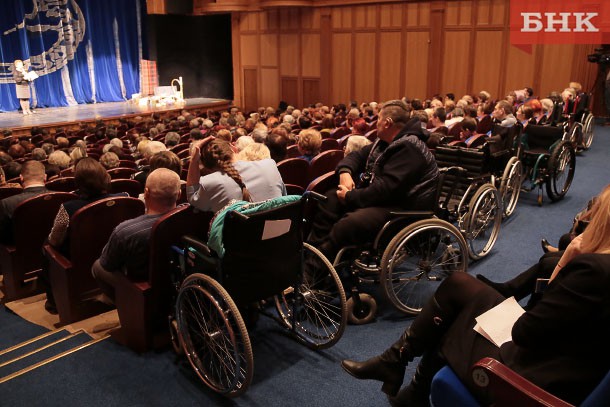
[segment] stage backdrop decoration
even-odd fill
[[[142,16],[146,15],[145,0],[2,0],[2,12],[0,16],[0,111],[15,111],[19,106],[13,79],[13,60],[20,59],[40,76],[32,85],[32,104],[37,107],[68,106],[85,103],[124,101],[140,91],[140,62],[142,58]]]

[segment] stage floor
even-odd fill
[[[169,106],[159,107],[142,107],[133,103],[128,101],[122,102],[113,102],[90,104],[80,104],[75,106],[44,108],[37,109],[35,114],[25,116],[19,112],[6,112],[0,113],[0,129],[5,128],[11,129],[26,128],[37,126],[45,127],[51,125],[57,125],[66,124],[83,121],[90,121],[100,118],[105,119],[124,116],[133,116],[174,110],[186,108],[213,108],[217,106],[228,106],[231,101],[222,99],[202,98],[186,99],[185,104],[177,104]]]

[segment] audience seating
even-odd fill
[[[114,197],[100,200],[83,207],[74,214],[70,222],[69,234],[70,244],[68,257],[64,256],[55,248],[47,244],[44,247],[45,254],[49,260],[49,276],[61,324],[65,325],[85,318],[107,309],[93,298],[101,292],[91,274],[91,266],[100,255],[114,228],[123,221],[134,218],[144,213],[144,203],[139,199],[128,197]]]
[[[74,176],[67,176],[65,177],[55,178],[49,181],[47,181],[45,185],[47,189],[54,191],[65,192],[71,192],[77,189]]]
[[[190,143],[184,143],[180,144],[177,144],[168,150],[176,154],[180,153],[182,151],[187,150],[188,152]]]
[[[170,311],[172,294],[170,255],[171,245],[179,243],[182,235],[194,235],[205,239],[213,213],[207,212],[200,212],[187,205],[183,205],[159,218],[153,227],[150,241],[149,276],[147,281],[134,281],[122,274],[115,288],[115,301],[121,324],[121,329],[113,335],[116,340],[139,353],[164,345],[168,342],[168,334],[167,317]]]
[[[74,177],[75,171],[74,165],[60,171],[59,176],[62,177]]]
[[[122,167],[119,167],[108,170],[108,174],[110,175],[111,179],[130,179],[132,175],[139,171],[136,170],[138,169]]]
[[[121,159],[120,161],[119,159],[119,167],[122,168],[130,168],[137,169],[138,167],[134,160],[125,160]]]
[[[298,147],[296,144],[287,147],[287,151],[286,158],[296,158],[300,156],[301,155],[298,149]]]
[[[4,277],[4,286],[5,302],[29,296],[40,290],[35,281],[36,276],[43,266],[42,246],[48,236],[61,203],[77,198],[75,194],[64,192],[53,192],[26,199],[15,208],[12,221],[14,245],[0,245],[0,268]]]
[[[377,130],[376,128],[372,128],[374,129],[368,131],[365,135],[365,136],[369,141],[374,142],[377,138]]]
[[[144,192],[144,188],[139,181],[132,179],[112,179],[111,182],[111,193],[117,193],[124,192],[128,193],[130,197],[138,198],[140,194]]]
[[[322,142],[320,150],[322,152],[330,150],[336,150],[340,149],[338,139],[329,138],[327,139],[322,139]]]
[[[307,160],[299,158],[287,158],[287,159],[280,161],[277,165],[279,171],[285,184],[292,184],[300,186],[304,188],[307,186],[308,178],[309,164]]]
[[[335,139],[339,139],[342,137],[347,135],[351,133],[351,131],[349,128],[345,127],[338,127],[331,131],[331,137]]]
[[[288,195],[302,195],[304,192],[305,190],[306,189],[298,185],[290,184],[285,184],[285,185],[287,192]]]
[[[338,163],[344,158],[344,154],[343,150],[330,150],[321,153],[314,157],[311,162],[309,166],[309,170],[307,176],[307,182],[311,182],[316,178],[330,171],[334,171]]]
[[[476,384],[481,387],[490,398],[491,405],[499,407],[510,407],[514,406],[533,407],[551,406],[556,407],[571,407],[572,405],[547,392],[529,381],[500,362],[492,358],[483,358],[472,367],[471,371]],[[431,404],[437,407],[448,407],[452,406],[475,407],[481,406],[478,402],[449,366],[444,366],[433,378],[430,398]],[[609,372],[583,402],[580,407],[594,407],[610,405],[610,374]]]

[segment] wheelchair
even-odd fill
[[[173,282],[175,289],[175,309],[169,320],[173,346],[178,353],[184,353],[198,377],[212,390],[228,397],[236,397],[245,392],[251,383],[253,372],[253,352],[244,315],[252,317],[260,313],[274,319],[296,340],[313,349],[323,349],[333,346],[342,337],[347,321],[346,297],[340,279],[329,261],[315,248],[302,241],[303,213],[305,203],[313,194],[306,193],[303,197],[289,196],[258,203],[236,202],[218,213],[212,222],[208,244],[189,236],[183,236],[183,247],[174,247],[175,256]],[[304,269],[301,264],[307,256],[314,256],[323,267]]]
[[[590,110],[589,106],[592,99],[591,95],[586,93],[580,93],[574,102],[572,111],[567,114],[563,115],[563,129],[564,133],[563,138],[564,141],[569,141],[577,151],[590,149],[593,139],[594,116]],[[561,104],[556,108],[563,110]]]
[[[442,168],[437,191],[437,208],[432,211],[399,211],[390,213],[392,217],[377,234],[373,242],[364,246],[346,246],[338,252],[333,262],[334,268],[349,271],[351,288],[347,306],[349,322],[353,324],[363,324],[373,321],[377,308],[375,297],[360,291],[361,284],[375,284],[380,286],[382,296],[398,311],[407,315],[417,315],[434,292],[441,281],[453,272],[467,272],[469,257],[480,257],[487,254],[497,237],[501,216],[498,193],[493,185],[485,183],[478,188],[471,187],[462,198],[460,212],[450,210],[459,181],[467,171],[460,167]],[[458,227],[454,226],[452,216],[459,217]],[[493,222],[492,232],[486,231]],[[449,179],[453,186],[446,186]]]
[[[574,176],[576,160],[575,148],[572,142],[564,138],[564,130],[560,127],[549,126],[529,125],[525,130],[519,142],[518,155],[523,164],[523,179],[522,188],[527,191],[538,189],[538,206],[543,204],[542,185],[545,185],[548,197],[554,202],[561,200],[568,192]]]

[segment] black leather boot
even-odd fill
[[[405,406],[414,407],[428,407],[430,404],[429,399],[430,395],[431,381],[434,376],[446,363],[445,358],[437,351],[425,352],[419,363],[411,382],[406,386],[402,387],[395,397],[388,397],[391,406],[396,407],[401,407]]]
[[[412,324],[394,344],[380,355],[359,363],[351,360],[342,360],[342,368],[351,375],[359,379],[377,380],[383,382],[382,391],[391,396],[396,396],[403,382],[406,365],[416,357],[422,355],[425,350],[435,348],[444,332],[446,314],[442,310],[433,296]]]

